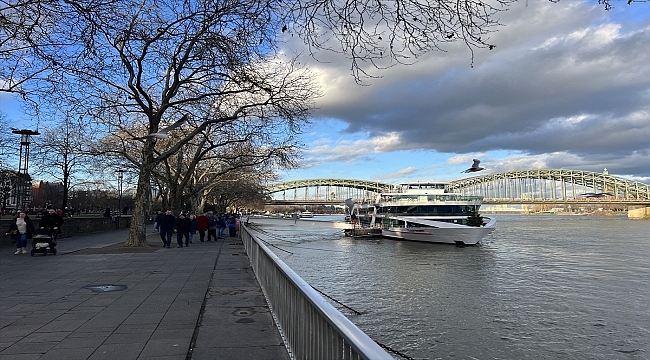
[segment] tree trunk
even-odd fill
[[[131,224],[128,236],[125,245],[135,247],[142,246],[148,246],[146,239],[146,215],[145,217],[147,195],[150,190],[150,175],[152,171],[154,161],[152,147],[147,144],[143,153],[143,162],[140,167],[136,195],[134,201],[134,206]],[[147,148],[150,152],[145,152]]]

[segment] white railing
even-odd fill
[[[246,226],[242,225],[241,236],[255,274],[269,304],[272,313],[292,359],[303,360],[332,360],[345,359],[394,360],[392,356],[385,351],[328,302],[271,251],[262,242],[249,232]]]

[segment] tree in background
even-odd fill
[[[206,196],[206,200],[208,204],[207,208],[211,208],[220,213],[224,213],[241,209],[264,209],[265,196],[263,187],[257,178],[246,176],[251,173],[244,173],[240,172],[241,177],[236,176],[235,172],[229,173],[230,179],[222,178],[210,191]]]
[[[271,41],[279,24],[270,6],[245,2],[231,4],[166,1],[135,2],[126,0],[88,7],[81,3],[48,3],[48,7],[38,10],[56,14],[56,26],[29,39],[37,44],[30,55],[42,61],[43,69],[48,69],[48,79],[42,83],[49,88],[42,100],[78,105],[104,127],[109,147],[96,149],[99,153],[123,156],[137,175],[137,188],[133,222],[127,245],[146,245],[143,222],[146,202],[153,170],[211,125],[238,122],[266,124],[270,128],[281,122],[289,134],[296,134],[305,121],[317,95],[311,77],[291,60],[275,56]],[[181,125],[188,131],[170,132],[167,139],[146,135],[155,133],[187,114],[189,119]]]
[[[36,137],[30,155],[30,162],[34,165],[34,174],[56,180],[63,185],[62,204],[52,204],[56,207],[67,208],[70,195],[70,191],[77,183],[87,181],[91,162],[90,147],[92,140],[88,124],[80,117],[70,111],[63,111],[60,121],[42,129],[40,136]]]
[[[293,167],[293,158],[298,145],[292,133],[279,124],[272,124],[253,121],[242,122],[214,125],[196,137],[179,151],[154,169],[153,175],[158,182],[165,185],[163,204],[168,208],[179,210],[184,202],[186,210],[200,210],[205,203],[205,196],[224,179],[228,180],[231,172],[240,177],[245,177],[250,180],[264,181],[273,177],[273,169]]]

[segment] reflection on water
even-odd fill
[[[541,216],[505,216],[500,216],[496,231],[473,248],[378,239],[354,239],[344,237],[342,230],[328,227],[303,227],[299,224],[263,225],[262,239],[291,253],[272,248],[275,253],[310,284],[363,314],[357,315],[343,308],[339,309],[372,338],[416,359],[649,359],[650,353],[650,222],[617,218]]]

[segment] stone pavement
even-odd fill
[[[59,239],[57,255],[15,255],[13,247],[0,247],[0,359],[124,359],[199,359],[257,359],[280,360],[289,359],[241,241],[235,238],[203,243],[196,240],[189,247],[165,249],[157,235],[149,235],[148,242],[154,246],[147,248],[127,248],[122,246],[127,234],[126,230]],[[99,287],[97,292],[87,288],[94,285],[116,285]],[[117,285],[127,287],[121,291]]]

